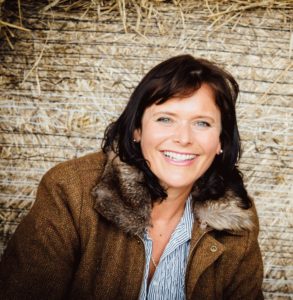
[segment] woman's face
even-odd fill
[[[149,166],[153,173],[159,178],[161,185],[169,190],[173,188],[182,192],[190,191],[195,181],[202,176],[212,163],[216,155],[220,152],[221,146],[219,137],[221,132],[221,116],[219,108],[215,105],[215,97],[213,91],[207,84],[203,84],[195,93],[186,98],[172,98],[164,103],[159,105],[154,104],[147,108],[144,113],[142,119],[142,128],[135,131],[134,138],[140,142],[141,147],[144,158],[149,162]]]

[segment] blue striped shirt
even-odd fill
[[[143,280],[139,300],[160,300],[158,299],[174,300],[185,299],[185,273],[190,244],[191,235],[194,218],[191,207],[191,196],[189,196],[186,202],[185,209],[180,221],[172,234],[168,243],[160,259],[160,260],[148,288],[147,286],[147,282],[152,251],[152,241],[146,232],[144,236],[144,240],[146,259],[146,263]]]

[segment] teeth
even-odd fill
[[[195,155],[191,154],[181,154],[173,152],[168,151],[164,151],[163,154],[167,157],[173,160],[180,161],[182,161],[191,160],[195,158]]]

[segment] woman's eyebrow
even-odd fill
[[[173,112],[167,111],[159,111],[157,112],[156,112],[153,114],[154,116],[162,114],[164,114],[172,116],[177,116],[177,114]]]

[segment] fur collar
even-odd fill
[[[96,198],[96,202],[95,207],[98,212],[125,232],[131,234],[142,235],[146,227],[150,226],[151,202],[150,196],[143,184],[144,179],[142,173],[136,168],[124,163],[112,153],[108,153],[106,165],[100,181],[94,189],[93,194]],[[202,229],[210,228],[218,230],[225,230],[237,232],[244,230],[252,230],[253,226],[253,213],[251,209],[246,210],[239,207],[240,199],[230,191],[222,198],[215,200],[209,200],[204,202],[193,201],[195,220],[199,222]]]

